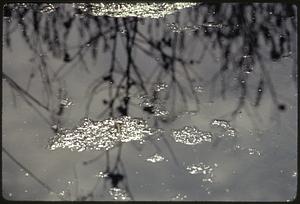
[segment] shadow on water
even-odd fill
[[[131,115],[131,108],[142,107],[142,111],[152,120],[153,127],[160,128],[165,124],[172,123],[184,111],[190,111],[189,106],[193,104],[195,113],[201,109],[201,94],[204,88],[209,89],[209,97],[211,101],[220,96],[225,101],[232,90],[236,92],[237,104],[224,119],[231,121],[247,106],[246,102],[250,100],[251,108],[258,108],[266,93],[270,93],[273,104],[281,111],[286,111],[286,103],[278,97],[270,71],[270,64],[287,58],[294,59],[294,66],[289,71],[296,86],[297,82],[296,52],[295,45],[296,19],[295,6],[290,4],[209,4],[203,3],[190,8],[188,12],[177,12],[167,17],[156,19],[150,19],[134,17],[117,17],[91,15],[92,5],[73,6],[65,4],[5,4],[4,9],[4,49],[12,50],[14,42],[10,37],[18,31],[32,54],[31,62],[36,65],[31,71],[26,86],[22,86],[3,69],[2,77],[9,86],[32,108],[46,121],[55,134],[63,127],[62,117],[65,113],[65,109],[72,103],[67,102],[68,91],[65,85],[65,78],[79,66],[87,75],[91,74],[90,62],[86,62],[89,54],[94,62],[101,64],[98,60],[99,53],[108,55],[109,66],[105,69],[99,65],[99,77],[88,83],[86,110],[84,117],[90,117],[92,103],[105,108],[97,113],[98,109],[92,108],[92,114],[95,119],[112,118]],[[84,167],[106,156],[106,166],[103,170],[104,179],[100,177],[92,191],[82,196],[76,195],[77,200],[92,200],[98,185],[103,180],[104,190],[108,181],[112,188],[123,188],[133,200],[124,164],[121,157],[122,143],[117,147],[118,152],[113,165],[111,165],[110,150],[101,152],[96,158],[83,162]],[[215,73],[206,78],[203,63],[204,56],[210,56],[219,66]],[[41,79],[46,100],[40,100],[30,91],[32,81],[37,78]],[[156,62],[156,69],[147,72],[137,56]],[[175,161],[180,166],[170,144],[165,138],[160,137]],[[55,59],[63,62],[60,67],[53,69],[49,63],[49,55]],[[104,92],[108,94],[100,101],[95,99]],[[138,96],[143,102],[139,104],[133,99]],[[72,33],[78,35],[75,46]],[[150,142],[159,150],[155,140]],[[118,54],[124,49],[123,55]]]

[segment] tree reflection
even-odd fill
[[[98,113],[97,118],[130,115],[131,107],[139,105],[132,102],[132,97],[139,95],[145,95],[152,96],[152,103],[162,98],[170,107],[168,117],[153,117],[154,127],[159,128],[161,122],[173,122],[180,111],[189,109],[188,102],[192,100],[198,112],[200,108],[200,98],[194,86],[198,83],[208,83],[210,88],[210,94],[212,101],[216,95],[216,85],[220,83],[219,94],[225,100],[227,91],[239,90],[239,100],[237,106],[231,112],[230,120],[234,118],[245,106],[245,102],[250,100],[254,109],[259,106],[264,94],[268,90],[272,97],[272,102],[283,112],[287,107],[278,97],[272,80],[267,62],[280,60],[285,57],[295,57],[295,51],[292,46],[295,41],[296,21],[295,6],[290,4],[207,4],[203,3],[190,9],[188,13],[175,13],[173,22],[167,19],[146,20],[142,18],[131,17],[125,18],[116,18],[105,16],[94,16],[89,14],[88,10],[76,8],[70,9],[70,5],[60,4],[5,4],[4,9],[4,36],[6,48],[12,49],[11,35],[15,32],[20,32],[24,41],[32,53],[32,63],[36,65],[31,71],[26,88],[22,87],[4,71],[2,76],[13,90],[20,94],[27,104],[39,113],[56,133],[58,127],[63,126],[60,118],[64,113],[65,105],[61,104],[61,99],[66,97],[67,91],[64,86],[65,82],[64,78],[79,65],[88,74],[90,69],[86,57],[89,52],[96,63],[99,51],[110,56],[110,64],[105,74],[102,74],[90,84],[88,92],[88,101],[86,105],[86,117],[90,116],[90,109],[92,102],[106,107]],[[110,181],[113,188],[122,185],[130,194],[125,168],[121,158],[121,146],[120,144],[114,166],[111,168],[109,159],[110,151],[105,152],[107,162],[105,171],[107,175],[104,181]],[[208,54],[221,65],[219,69],[210,79],[205,79],[199,71],[204,58]],[[44,102],[39,101],[30,91],[31,81],[39,76],[42,81],[45,98]],[[154,59],[157,63],[156,68],[148,75],[144,74],[143,64],[139,63],[136,56],[137,51],[143,57]],[[169,87],[163,94],[153,90],[153,85],[163,81]],[[48,63],[49,59],[48,52],[55,58],[64,62],[60,67],[54,68]],[[255,96],[250,95],[249,80],[251,74],[255,74]],[[79,45],[73,45],[70,33],[77,31]],[[153,105],[143,107],[144,112],[153,116],[155,112]],[[100,102],[93,99],[103,91],[107,91],[107,97]],[[96,185],[92,192],[77,199],[84,200],[92,198],[96,189]],[[296,59],[291,72],[294,81],[297,81]],[[177,163],[176,157],[166,139],[162,137],[165,144]],[[84,162],[84,166],[97,161],[105,154],[100,153],[97,158]],[[118,49],[124,49],[125,63],[117,53]],[[194,55],[189,54],[198,47],[201,52]],[[156,142],[152,141],[153,145],[157,148]],[[57,89],[60,94],[55,96]]]

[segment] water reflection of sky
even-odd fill
[[[114,200],[213,200],[257,201],[288,200],[295,198],[297,173],[296,161],[297,157],[296,132],[297,111],[296,66],[296,15],[294,6],[282,4],[255,4],[251,5],[227,4],[200,4],[157,19],[145,18],[116,18],[90,15],[95,6],[81,5],[75,9],[70,5],[18,5],[5,6],[3,24],[4,43],[3,50],[3,125],[2,132],[3,157],[2,181],[4,198],[16,200]],[[78,152],[60,148],[51,151],[48,145],[49,139],[56,135],[66,144],[82,133],[66,135],[61,129],[78,130],[84,117],[96,122],[112,121],[111,125],[101,127],[101,131],[109,131],[109,138],[118,138],[108,150]],[[145,136],[140,133],[142,140],[132,138],[134,131],[145,130],[122,124],[122,114],[147,124],[155,133]],[[79,139],[90,139],[88,135],[97,135],[93,138],[102,144],[103,138],[89,126]],[[72,145],[92,145],[86,142],[79,144],[73,141]]]

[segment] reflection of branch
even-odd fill
[[[242,78],[241,77],[240,82],[241,94],[240,94],[238,106],[236,108],[232,113],[232,116],[236,116],[239,111],[241,110],[245,103],[246,94],[247,92],[246,81]]]
[[[173,150],[172,149],[172,148],[168,141],[164,136],[165,135],[161,135],[161,137],[163,140],[163,141],[167,147],[174,161],[177,166],[181,166],[180,165]],[[154,127],[157,128],[158,128],[158,122],[156,119],[154,122]]]
[[[37,105],[46,110],[49,111],[49,108],[45,106],[39,101],[35,98],[29,93],[18,85],[15,81],[3,72],[2,73],[2,78],[6,79],[6,80],[11,87],[12,87],[21,94],[21,95],[25,97],[25,96],[27,97],[37,104]]]
[[[268,72],[262,60],[262,56],[261,58],[260,54],[257,54],[257,58],[259,63],[260,63],[260,67],[262,71],[264,78],[265,78],[268,85],[269,90],[274,103],[277,105],[278,105],[277,95],[272,82],[271,77],[270,77]]]
[[[50,124],[49,120],[36,108],[32,102],[31,102],[32,101],[36,104],[41,107],[45,109],[50,112],[50,111],[47,107],[42,104],[36,99],[26,91],[23,89],[13,80],[4,73],[3,72],[2,76],[8,83],[12,89],[17,91],[23,98],[26,103],[37,112],[40,117],[48,124]],[[29,99],[32,99],[30,101]],[[15,103],[15,100],[14,101]]]
[[[3,147],[2,146],[2,151],[13,161],[20,167],[26,171],[26,173],[27,173],[36,181],[46,189],[47,189],[48,192],[51,193],[53,192],[54,193],[53,189],[47,185],[47,184],[42,181],[36,176],[27,168],[24,166],[17,160]],[[60,200],[64,200],[64,198],[63,197],[56,193],[55,194]]]

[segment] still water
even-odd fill
[[[191,3],[91,4],[5,4],[3,13],[2,132],[2,178],[3,198],[10,200],[88,200],[99,201],[118,200],[181,201],[287,201],[295,199],[297,187],[297,22],[296,6],[291,4],[219,4]]]

